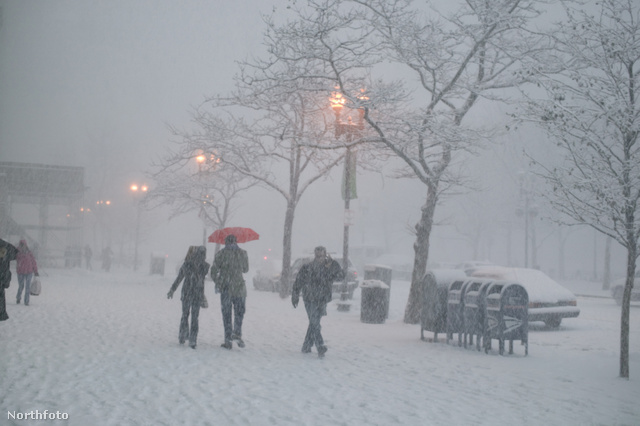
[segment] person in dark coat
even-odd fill
[[[107,272],[109,272],[111,267],[113,255],[114,254],[110,246],[106,246],[102,251],[102,269],[106,271]]]
[[[182,308],[182,315],[179,330],[179,343],[182,344],[188,339],[190,348],[196,348],[199,325],[198,321],[199,313],[204,297],[204,282],[210,265],[206,262],[206,248],[203,246],[191,246],[175,280],[167,295],[170,300],[179,285],[184,280],[181,294]],[[189,315],[191,315],[191,325],[189,329]]]
[[[39,276],[37,265],[35,258],[27,245],[27,241],[23,239],[19,241],[18,251],[16,258],[17,263],[16,270],[18,277],[18,284],[19,284],[15,303],[20,304],[22,291],[25,290],[24,297],[24,305],[28,307],[30,296],[30,287],[33,276]]]
[[[301,292],[309,322],[308,327],[302,349],[302,353],[309,353],[315,344],[319,357],[323,357],[327,350],[321,332],[321,318],[327,314],[326,307],[332,298],[332,290],[333,282],[344,279],[344,273],[338,262],[328,256],[324,247],[319,246],[314,249],[314,260],[302,266],[297,275],[293,286],[291,299],[294,309],[298,305]]]
[[[86,266],[87,270],[92,270],[92,266],[91,262],[93,253],[91,248],[87,243],[84,248],[84,254]]]
[[[232,341],[236,340],[239,347],[244,348],[245,344],[242,338],[242,325],[246,307],[246,284],[242,274],[248,272],[249,268],[247,252],[238,247],[236,235],[228,235],[225,239],[225,247],[216,254],[211,269],[211,275],[216,287],[216,291],[220,292],[221,308],[223,320],[225,342],[221,346],[227,349],[232,349]]]
[[[11,244],[1,239],[0,240],[0,322],[9,319],[6,309],[6,304],[5,289],[9,287],[11,280],[10,261],[15,260],[18,252],[17,248]]]

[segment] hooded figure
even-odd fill
[[[9,287],[11,280],[10,261],[15,260],[17,255],[18,251],[13,245],[1,239],[0,240],[0,321],[6,321],[9,317],[6,310],[6,305],[5,288]]]
[[[28,248],[26,240],[22,239],[19,243],[18,249],[18,253],[16,257],[17,264],[16,271],[18,275],[18,283],[19,285],[16,300],[17,304],[20,304],[21,300],[21,295],[24,287],[25,292],[24,297],[24,305],[29,306],[30,290],[31,282],[33,275],[39,276],[36,260],[29,248]]]
[[[245,345],[242,339],[242,323],[246,308],[246,284],[242,274],[248,272],[249,268],[247,252],[237,246],[236,235],[228,235],[225,239],[225,247],[216,254],[211,269],[211,277],[215,283],[216,289],[221,294],[221,308],[223,320],[225,341],[221,346],[227,349],[232,349],[232,340],[236,340],[239,347],[243,348]],[[233,323],[232,320],[232,310],[233,312]]]
[[[313,346],[316,346],[319,357],[323,357],[327,350],[321,332],[321,318],[327,314],[326,307],[332,298],[332,286],[334,281],[338,281],[344,279],[344,273],[337,261],[328,256],[323,246],[317,246],[314,251],[314,260],[302,266],[297,275],[293,286],[291,299],[293,307],[297,307],[301,292],[308,318],[309,324],[302,348],[302,353],[310,353]]]
[[[179,330],[179,343],[182,344],[188,339],[190,348],[196,349],[198,329],[199,329],[198,320],[199,312],[204,296],[204,281],[210,265],[205,261],[206,257],[206,248],[203,246],[191,246],[188,251],[187,255],[176,279],[168,292],[167,296],[170,300],[179,285],[184,279],[181,293],[182,309],[182,315]],[[189,328],[189,314],[191,314],[191,325]]]

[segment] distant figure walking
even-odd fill
[[[224,342],[221,346],[227,349],[232,349],[232,341],[236,340],[239,347],[244,348],[245,344],[242,338],[242,325],[246,307],[246,284],[242,274],[248,272],[249,268],[247,252],[238,247],[236,235],[228,235],[225,239],[225,247],[216,254],[211,269],[211,277],[215,284],[216,290],[220,293],[221,307],[224,329]]]
[[[18,252],[15,246],[1,239],[0,240],[0,322],[9,319],[6,309],[6,302],[5,289],[9,288],[11,280],[10,261],[15,260]]]
[[[29,306],[31,280],[35,273],[35,276],[39,276],[36,260],[32,253],[28,248],[26,240],[22,239],[19,243],[18,249],[18,253],[16,257],[17,264],[16,271],[18,275],[18,283],[19,285],[16,300],[19,305],[21,301],[21,295],[24,287],[25,292],[24,297],[24,305]]]
[[[200,310],[204,297],[204,282],[209,269],[209,265],[206,261],[206,248],[203,246],[191,246],[180,269],[176,279],[168,292],[167,296],[170,300],[179,285],[184,280],[181,293],[182,309],[182,315],[179,328],[179,343],[183,345],[186,340],[189,340],[189,346],[194,349],[196,348],[199,325],[198,319]],[[189,315],[191,315],[191,324],[189,328]]]
[[[302,266],[297,275],[293,286],[291,299],[294,309],[298,305],[301,292],[309,322],[302,348],[302,353],[310,353],[313,346],[316,346],[319,357],[323,357],[327,350],[321,332],[321,317],[327,315],[326,307],[332,298],[332,290],[333,282],[344,279],[344,274],[338,262],[328,256],[324,247],[319,246],[314,249],[314,260]]]
[[[110,271],[113,255],[114,254],[109,245],[102,250],[102,269],[108,272]]]
[[[87,271],[88,270],[92,270],[92,266],[91,262],[93,253],[91,247],[87,244],[84,249],[84,254],[86,266]]]

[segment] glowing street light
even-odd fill
[[[350,210],[350,199],[355,197],[355,185],[353,194],[351,187],[355,177],[351,175],[355,173],[355,158],[352,158],[352,154],[350,144],[355,136],[358,136],[364,128],[364,109],[358,108],[359,116],[358,123],[353,123],[351,116],[347,116],[347,122],[342,121],[341,116],[346,100],[342,94],[336,91],[332,93],[332,97],[329,99],[336,118],[335,127],[335,137],[338,138],[343,135],[346,135],[347,144],[345,158],[344,185],[344,210],[343,257],[343,263],[344,277],[341,294],[340,303],[338,303],[338,310],[343,311],[347,311],[351,308],[348,302],[348,276],[347,272],[349,267],[349,228],[353,216]],[[363,94],[359,99],[368,99]]]
[[[141,212],[140,205],[140,201],[139,197],[148,191],[148,186],[145,184],[140,184],[134,183],[130,185],[130,189],[135,199],[137,198],[137,214],[136,225],[135,238],[134,261],[134,271],[137,271],[138,263],[138,254],[139,238],[140,220]]]

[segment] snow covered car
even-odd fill
[[[541,271],[535,269],[502,267],[498,266],[484,266],[476,269],[469,275],[473,277],[492,279],[517,283],[521,285],[526,289],[529,298],[528,317],[529,321],[542,321],[549,327],[559,327],[563,318],[573,318],[579,316],[580,310],[577,306],[576,296],[569,290],[559,284]]]
[[[616,280],[612,282],[611,287],[611,292],[612,296],[618,305],[622,305],[622,300],[626,278],[622,278]],[[636,270],[634,277],[634,284],[632,289],[631,298],[631,302],[640,301],[640,270]]]
[[[348,298],[351,299],[355,290],[359,286],[357,271],[349,259],[349,265],[347,273],[347,286]],[[292,265],[292,269],[291,288],[300,269],[304,264],[309,263],[313,260],[313,256],[311,254],[310,256],[300,257],[296,259]],[[341,294],[342,290],[343,281],[337,281],[333,283],[332,293],[336,294]],[[331,257],[338,262],[341,267],[343,266],[343,257]]]
[[[476,269],[489,266],[497,266],[489,261],[479,261],[473,260],[471,261],[466,261],[455,265],[455,269],[459,269],[464,271],[467,275],[471,275]]]

